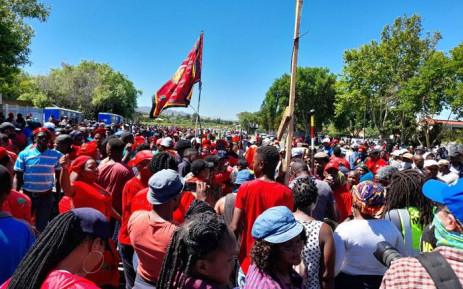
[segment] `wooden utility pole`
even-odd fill
[[[291,117],[289,121],[286,140],[285,168],[286,172],[285,179],[285,183],[287,186],[289,182],[290,172],[290,165],[291,157],[292,143],[294,128],[294,117],[292,117],[294,114],[296,81],[297,63],[299,43],[299,39],[300,21],[303,0],[296,0],[296,13],[294,36],[294,44],[292,56],[291,77],[290,89],[289,102],[289,114]]]

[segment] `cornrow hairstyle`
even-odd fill
[[[318,189],[314,181],[308,177],[304,178],[296,179],[292,190],[294,201],[295,208],[303,210],[307,208],[311,205],[315,203],[318,197]]]
[[[212,214],[216,214],[215,210],[210,205],[203,201],[196,199],[190,204],[190,206],[189,207],[185,213],[184,219],[187,220],[191,219],[198,214],[203,213]]]
[[[231,238],[228,228],[222,217],[215,214],[201,213],[196,215],[190,220],[175,230],[171,238],[169,246],[165,255],[156,288],[172,289],[176,288],[183,289],[186,279],[191,276],[193,266],[199,260],[204,258],[209,254],[220,249],[227,244],[226,238]]]
[[[264,162],[264,170],[267,171],[275,171],[276,168],[280,159],[280,157],[277,149],[273,146],[262,146],[257,149],[256,153],[260,155],[262,158],[263,164]]]
[[[282,244],[275,244],[268,242],[264,240],[256,240],[250,252],[252,262],[256,264],[257,268],[264,272],[268,274],[274,274],[278,269],[278,264],[280,263],[278,249]],[[307,237],[305,229],[297,236],[299,236],[305,245],[307,242]]]
[[[67,256],[86,239],[90,237],[90,235],[83,233],[76,215],[71,210],[66,213],[59,215],[51,221],[44,232],[42,233],[22,260],[12,277],[8,289],[33,289],[40,288],[47,276],[57,265],[62,260]]]
[[[178,169],[177,161],[173,155],[169,153],[165,152],[160,152],[152,157],[150,164],[150,169],[153,174],[164,169],[171,169],[177,171]]]
[[[419,210],[420,218],[420,224],[424,226],[431,223],[433,219],[432,201],[425,197],[422,191],[422,187],[426,181],[426,177],[414,170],[403,170],[393,174],[389,188],[386,195],[385,208],[383,215],[390,210],[411,207],[415,207]]]

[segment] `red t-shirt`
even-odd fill
[[[245,217],[240,250],[238,257],[245,275],[250,264],[250,251],[255,241],[251,233],[254,222],[259,215],[269,208],[277,206],[287,206],[292,212],[294,205],[294,201],[292,192],[288,187],[278,183],[263,181],[259,179],[247,182],[241,185],[238,191],[236,199],[235,207],[243,210],[244,216]]]
[[[190,192],[184,191],[181,197],[180,202],[177,208],[173,213],[173,220],[179,224],[184,222],[184,216],[189,207],[196,197]],[[135,194],[136,195],[132,198],[131,211],[132,213],[138,210],[142,210],[149,211],[152,209],[153,205],[149,203],[147,199],[147,194],[150,188],[145,188]]]
[[[127,182],[123,189],[122,194],[122,216],[121,225],[118,238],[119,242],[126,245],[131,245],[130,238],[127,228],[127,224],[129,220],[132,213],[131,207],[132,205],[132,200],[135,195],[140,191],[147,187],[136,177]]]
[[[381,168],[386,166],[388,165],[386,161],[383,159],[381,158],[377,161],[375,162],[371,160],[373,159],[369,159],[365,164],[368,168],[373,174],[375,176],[377,171]]]
[[[41,285],[40,289],[98,289],[98,287],[92,282],[84,278],[77,275],[74,275],[68,272],[58,270],[54,270],[49,273],[47,277]],[[11,279],[7,280],[0,288],[1,289],[7,289]]]
[[[333,195],[340,213],[340,222],[342,222],[350,215],[352,215],[352,195],[350,191],[349,190],[348,184],[344,184],[346,185],[340,185],[334,190],[333,191]]]
[[[97,183],[102,187],[106,189],[112,196],[113,200],[113,206],[118,213],[118,214],[122,214],[122,191],[126,183],[131,180],[134,176],[132,169],[121,163],[115,163],[113,162],[108,164],[106,163],[102,163],[98,166],[99,171]]]
[[[8,194],[7,200],[3,204],[2,211],[10,212],[13,217],[24,220],[32,224],[31,213],[31,199],[26,195],[20,192],[11,189],[9,196]]]
[[[17,154],[13,153],[15,152],[9,151],[7,149],[7,153],[11,160],[13,164],[16,162],[17,158]]]
[[[99,211],[106,216],[108,220],[111,218],[112,204],[112,198],[110,194],[103,188],[96,183],[90,184],[85,182],[79,181],[74,181],[73,183],[75,190],[75,194],[72,198],[72,207],[75,208],[88,207],[93,208]]]

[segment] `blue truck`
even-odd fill
[[[75,123],[80,123],[82,120],[82,113],[78,111],[63,108],[57,107],[45,107],[44,110],[43,116],[44,116],[43,122],[48,122],[50,119],[50,117],[57,121],[61,120],[63,117],[67,117],[70,122]]]
[[[98,115],[98,122],[103,122],[107,125],[111,125],[113,123],[115,124],[124,122],[123,121],[123,117],[119,115],[111,113],[104,112],[100,112]]]

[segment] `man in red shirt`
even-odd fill
[[[365,164],[368,168],[373,174],[374,175],[376,175],[376,173],[379,169],[388,165],[386,161],[380,157],[380,150],[378,149],[373,149],[370,153],[370,157],[368,161]]]
[[[238,258],[240,262],[243,273],[247,274],[248,268],[250,264],[250,251],[255,241],[251,233],[252,227],[257,217],[263,212],[269,208],[277,206],[285,206],[292,210],[294,205],[294,201],[291,190],[287,187],[274,181],[275,170],[280,160],[278,150],[272,146],[264,146],[257,149],[253,161],[253,169],[257,180],[247,182],[240,186],[236,198],[235,208],[232,221],[230,226],[237,237],[243,229],[240,251]]]
[[[339,168],[337,163],[331,161],[325,166],[324,175],[325,179],[323,180],[329,184],[332,190],[336,205],[339,211],[340,218],[339,222],[345,221],[348,217],[352,216],[352,196],[347,183],[341,183]]]
[[[124,272],[126,283],[126,288],[131,288],[134,286],[135,276],[135,271],[133,267],[133,262],[132,262],[134,251],[130,238],[127,227],[128,222],[132,213],[131,208],[133,196],[138,192],[148,187],[148,181],[152,174],[150,167],[150,162],[153,156],[152,152],[148,150],[143,150],[138,152],[133,159],[129,161],[128,165],[132,167],[136,167],[139,175],[133,178],[125,184],[122,193],[122,210],[121,227],[119,231],[118,240],[119,254],[124,268]]]

